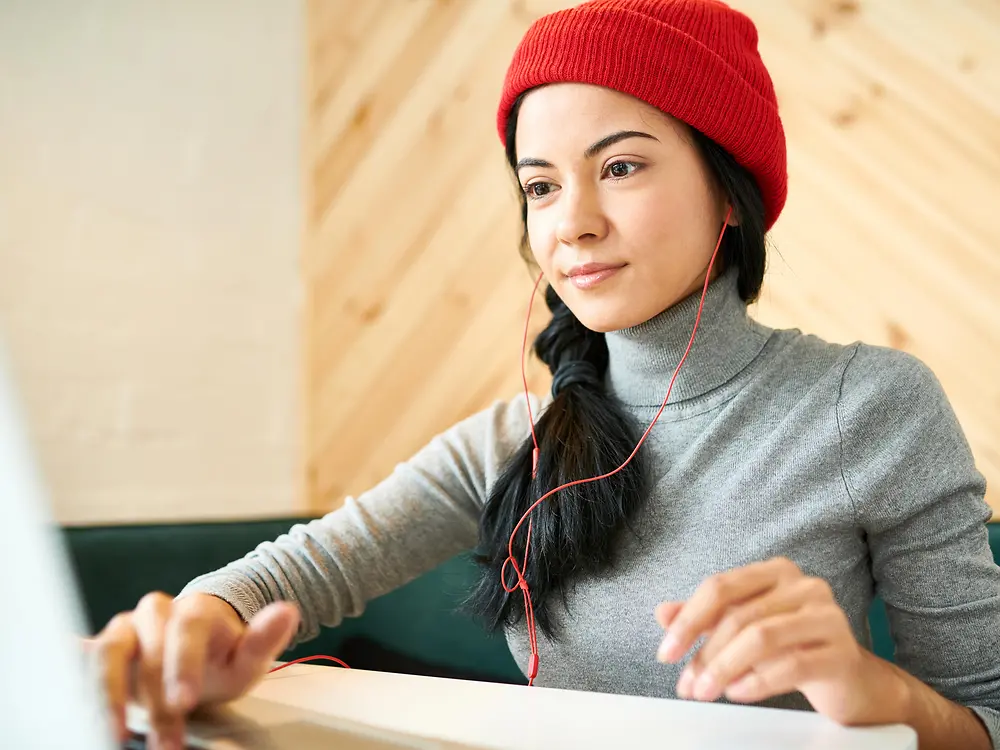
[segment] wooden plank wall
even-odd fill
[[[303,264],[306,293],[305,342],[305,503],[319,513],[378,482],[436,433],[491,402],[518,394],[521,325],[532,282],[516,252],[517,208],[493,122],[503,72],[522,33],[536,16],[571,3],[548,0],[310,0],[307,7],[308,67],[304,176],[308,212]],[[925,360],[941,378],[991,485],[1000,479],[1000,12],[996,0],[740,0],[734,3],[758,23],[761,50],[774,78],[789,142],[790,199],[775,232],[765,295],[752,314],[772,326],[795,327],[844,344],[859,339],[906,350]],[[547,388],[546,374],[533,362],[529,382],[540,392]],[[1000,509],[1000,495],[991,488],[989,501]]]

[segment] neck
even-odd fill
[[[737,272],[731,269],[710,283],[694,342],[671,390],[670,404],[696,398],[724,384],[748,365],[764,346],[771,330],[751,320],[737,289]],[[611,390],[624,404],[635,406],[653,406],[662,403],[673,373],[687,348],[703,294],[700,289],[653,318],[636,326],[609,333],[606,337],[609,353],[608,383]]]

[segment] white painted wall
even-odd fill
[[[298,502],[300,249],[302,218],[300,155],[304,55],[300,2],[217,0],[3,0],[0,4],[0,331],[7,342],[57,516],[68,523],[270,515],[291,512]]]

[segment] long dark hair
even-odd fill
[[[527,509],[546,492],[569,481],[601,475],[617,469],[633,451],[643,431],[637,422],[605,388],[604,379],[608,364],[608,350],[604,335],[584,327],[551,287],[544,294],[553,318],[534,341],[533,352],[553,373],[553,401],[538,418],[535,429],[541,453],[536,478],[532,479],[533,444],[530,437],[518,447],[491,490],[480,520],[477,555],[481,575],[467,603],[491,630],[518,623],[525,615],[521,592],[508,593],[500,582],[501,569],[507,557],[510,534]],[[649,473],[643,448],[626,468],[609,478],[564,489],[538,506],[531,514],[531,538],[524,576],[530,590],[537,625],[548,636],[555,634],[554,600],[563,600],[574,580],[606,570],[613,562],[617,539],[629,526],[649,494]],[[738,268],[738,291],[748,305],[759,296],[765,269],[765,217],[762,196],[755,180],[727,151],[698,131],[689,129],[696,147],[714,177],[718,189],[729,198],[739,225],[726,231],[720,251],[721,269]],[[516,164],[515,133],[523,93],[513,105],[506,129],[506,157],[513,173]],[[531,264],[527,232],[527,200],[519,188],[522,223],[521,254]],[[520,564],[523,557],[528,523],[524,523],[513,548]],[[517,582],[509,564],[504,572],[508,588]]]

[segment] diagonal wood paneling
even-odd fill
[[[532,281],[516,253],[518,228],[515,195],[494,130],[494,113],[502,75],[520,36],[537,15],[572,3],[536,0],[365,0],[311,0],[307,6],[308,62],[305,179],[308,223],[303,264],[306,287],[305,347],[306,503],[319,512],[376,483],[438,431],[520,388],[517,360],[523,316]],[[768,280],[754,315],[770,325],[796,327],[844,344],[859,339],[912,351],[935,369],[956,408],[981,468],[992,483],[1000,479],[1000,226],[1000,6],[992,0],[787,0],[734,1],[758,23],[762,53],[774,77],[789,141],[790,199],[774,233]],[[546,374],[532,362],[529,382],[540,392],[548,386]],[[990,489],[989,500],[998,509],[1000,497]]]

